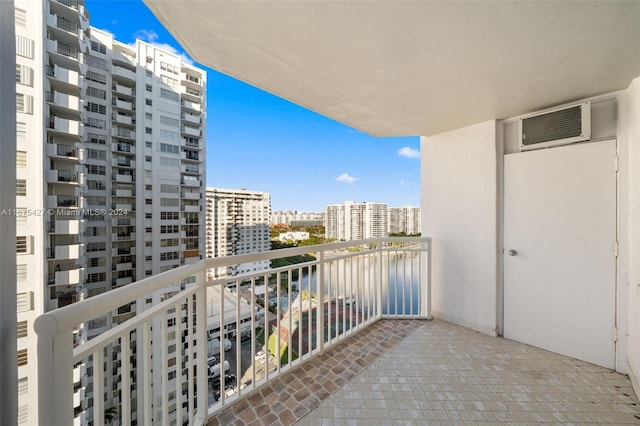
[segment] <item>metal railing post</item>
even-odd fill
[[[323,251],[318,251],[317,256],[318,262],[317,266],[316,301],[317,316],[316,329],[316,333],[318,341],[318,348],[321,355],[324,351],[324,306],[325,302],[324,289],[324,271],[325,263]],[[311,308],[312,299],[309,293],[309,305]],[[312,315],[312,309],[309,310],[309,315]]]
[[[206,286],[206,268],[196,274],[196,285],[199,287],[195,294],[196,300],[196,342],[197,364],[197,424],[206,424],[208,413],[208,389],[207,336],[207,318],[206,305],[207,301]],[[224,324],[220,323],[220,344],[223,345],[223,330]],[[224,374],[222,367],[220,375]]]
[[[383,243],[379,242],[377,247],[378,257],[378,269],[376,267],[377,279],[374,274],[374,280],[377,284],[376,283],[375,301],[376,311],[374,317],[377,319],[382,318],[382,312],[383,288],[382,290],[383,282],[383,254],[382,247]]]
[[[58,329],[56,320],[46,314],[37,318],[34,325],[35,330],[38,336],[37,348],[38,390],[38,404],[36,424],[43,425],[68,425],[73,424],[74,415],[73,398],[73,347],[73,338],[70,330],[57,334]]]
[[[431,310],[431,305],[432,301],[431,294],[431,275],[432,270],[431,266],[432,242],[430,238],[420,244],[423,251],[421,254],[421,258],[425,260],[420,262],[421,266],[420,271],[420,283],[425,286],[422,294],[421,309],[421,316],[430,320],[432,319]]]

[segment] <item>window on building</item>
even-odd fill
[[[25,151],[16,151],[16,167],[19,168],[26,168],[27,164],[27,160],[26,153]]]
[[[94,71],[88,70],[85,75],[85,78],[90,81],[96,82],[102,84],[106,84],[106,75],[99,73]]]
[[[30,237],[28,236],[17,236],[16,239],[16,253],[19,254],[30,254],[31,250]]]
[[[27,365],[28,361],[28,353],[27,349],[22,349],[17,351],[17,355],[18,367],[22,366]]]
[[[29,114],[33,114],[33,96],[27,95],[20,93],[16,93],[16,111],[22,113]]]
[[[19,321],[17,324],[17,338],[22,338],[27,337],[28,333],[28,325],[27,321]]]
[[[103,44],[97,41],[92,40],[91,43],[91,50],[97,52],[104,54],[106,54],[106,46]]]
[[[106,91],[104,90],[89,86],[86,90],[86,95],[88,96],[97,98],[102,99],[106,99]]]

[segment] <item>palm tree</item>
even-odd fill
[[[104,411],[104,419],[105,423],[110,424],[115,418],[117,414],[117,408],[115,407],[110,407]]]

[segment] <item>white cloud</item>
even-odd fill
[[[410,185],[410,182],[405,180],[400,180],[400,182],[398,182],[402,185]]]
[[[401,156],[409,158],[414,158],[419,159],[420,157],[420,151],[418,150],[407,147],[403,147],[396,153]]]
[[[169,44],[165,43],[161,43],[157,42],[159,37],[157,33],[152,30],[143,29],[136,31],[133,35],[134,38],[142,40],[155,47],[169,52],[181,57],[181,60],[185,63],[190,64],[194,63],[192,59],[185,53],[177,49],[173,46]],[[135,48],[135,43],[132,43],[131,46]]]
[[[355,177],[351,176],[347,173],[343,173],[335,179],[336,181],[343,182],[351,184],[357,182],[359,179]]]
[[[149,43],[155,42],[158,38],[159,37],[157,33],[152,30],[143,29],[136,31],[133,35],[134,38],[142,40]]]

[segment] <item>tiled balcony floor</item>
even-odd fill
[[[393,424],[404,425],[480,423],[561,423],[640,424],[640,407],[627,377],[603,368],[504,339],[491,337],[440,321],[401,321],[383,320],[328,351],[321,357],[283,376],[264,389],[219,414],[209,424],[291,424],[298,421],[298,425],[386,425]]]

